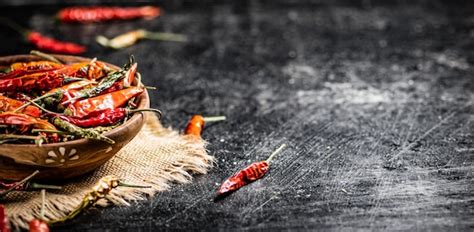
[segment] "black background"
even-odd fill
[[[173,187],[171,191],[159,193],[149,200],[133,203],[131,207],[112,207],[104,209],[91,209],[76,219],[52,229],[56,231],[113,230],[221,230],[300,229],[323,230],[474,230],[474,150],[473,119],[474,5],[467,1],[248,1],[159,1],[166,13],[156,20],[105,23],[86,25],[66,25],[55,22],[53,16],[64,2],[54,1],[2,1],[2,15],[15,20],[24,26],[55,37],[87,45],[88,51],[83,55],[121,65],[131,53],[135,55],[146,84],[159,87],[157,91],[150,91],[153,106],[165,112],[164,125],[182,129],[192,114],[227,115],[228,121],[208,125],[203,135],[209,142],[208,151],[217,158],[216,166],[206,176],[197,176],[192,184]],[[254,161],[263,159],[282,142],[290,146],[276,158],[267,177],[244,188],[218,203],[211,202],[212,195],[221,181],[236,171]],[[118,51],[102,48],[94,42],[94,36],[101,34],[111,37],[136,28],[186,34],[191,40],[187,43],[143,41],[132,47]],[[0,27],[0,55],[27,53],[32,48],[11,30]],[[97,1],[70,1],[66,4],[89,4]]]

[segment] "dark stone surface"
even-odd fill
[[[155,21],[139,21],[92,25],[59,25],[50,20],[57,6],[2,7],[2,14],[42,32],[88,45],[89,51],[85,55],[120,64],[131,54],[135,54],[147,85],[156,85],[160,90],[151,92],[153,105],[165,111],[164,124],[182,129],[191,114],[228,115],[229,121],[208,126],[203,135],[210,143],[209,152],[217,158],[217,165],[206,176],[197,176],[192,184],[176,186],[170,191],[160,193],[148,201],[133,203],[131,207],[113,207],[105,209],[92,209],[76,219],[53,229],[57,231],[144,230],[256,230],[265,229],[358,230],[422,230],[445,231],[474,229],[474,119],[473,115],[474,5],[468,1],[453,3],[438,1],[389,1],[385,3],[338,1],[329,4],[323,1],[245,1],[221,3],[178,2],[163,2],[166,7],[166,15]],[[218,203],[210,201],[218,184],[225,178],[251,162],[263,159],[282,142],[291,146],[277,157],[267,177],[244,188]],[[97,34],[112,36],[139,27],[160,31],[169,31],[187,34],[192,40],[186,44],[146,41],[120,51],[103,49],[93,42]],[[0,28],[0,55],[26,53],[31,47],[21,42],[8,30]]]

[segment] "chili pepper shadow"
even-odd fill
[[[216,195],[213,200],[214,203],[215,201],[215,203],[220,201],[224,199],[230,195],[234,192],[236,191],[230,191],[228,192]]]

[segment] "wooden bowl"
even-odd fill
[[[116,142],[114,144],[110,144],[100,141],[85,139],[81,139],[65,142],[46,144],[39,146],[32,144],[4,144],[0,145],[0,179],[9,180],[19,180],[27,176],[36,170],[41,171],[34,179],[51,180],[60,180],[79,176],[94,170],[113,157],[117,152],[134,138],[145,123],[145,114],[140,113],[136,113],[122,125],[103,134]],[[8,66],[12,63],[30,61],[43,60],[35,56],[29,55],[15,55],[13,56],[0,57],[0,67]],[[66,63],[70,63],[91,60],[89,59],[75,56],[55,55],[56,58]],[[139,98],[138,108],[148,108],[150,103],[146,90]],[[115,68],[119,68],[111,64],[107,64]]]

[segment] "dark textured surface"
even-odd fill
[[[331,5],[320,1],[257,1],[201,4],[165,1],[166,15],[157,20],[93,25],[61,25],[53,23],[50,16],[58,9],[54,6],[30,7],[3,7],[4,15],[18,20],[41,32],[89,45],[90,49],[86,56],[95,56],[106,61],[121,64],[129,54],[135,54],[147,85],[157,85],[160,90],[151,92],[152,105],[165,111],[164,124],[182,129],[192,113],[208,115],[228,115],[228,121],[208,126],[203,136],[210,142],[209,150],[217,159],[217,165],[208,175],[196,177],[192,184],[173,187],[172,191],[160,193],[148,201],[133,203],[131,207],[113,207],[105,209],[92,209],[77,219],[54,229],[58,231],[109,230],[218,230],[300,229],[323,230],[474,230],[474,118],[473,113],[474,5],[466,1],[455,4],[437,1],[390,1],[381,5],[369,2],[337,1]],[[282,142],[291,146],[277,157],[267,177],[244,188],[218,203],[210,202],[212,195],[222,180],[251,162],[263,159]],[[192,41],[186,44],[146,41],[121,51],[101,49],[92,39],[99,33],[112,36],[137,27],[188,34]],[[31,48],[2,27],[0,55],[25,53]]]

